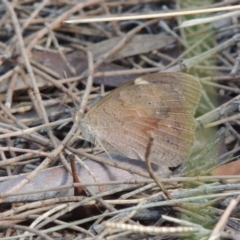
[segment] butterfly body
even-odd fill
[[[93,142],[96,138],[102,144],[107,151],[123,155],[135,159],[140,159],[144,160],[147,144],[150,136],[154,137],[154,140],[150,155],[150,160],[161,167],[161,175],[165,176],[169,172],[168,168],[177,166],[183,162],[189,155],[194,141],[194,136],[195,126],[194,115],[200,96],[201,87],[197,79],[190,75],[182,73],[157,73],[143,76],[130,81],[117,88],[93,106],[80,123],[80,127],[84,138],[88,141]]]

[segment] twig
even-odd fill
[[[150,159],[151,149],[153,144],[154,138],[150,136],[147,147],[145,155],[145,160],[147,167],[148,171],[150,175],[155,181],[160,188],[169,200],[172,200],[173,198],[166,188],[165,187],[161,180],[160,179],[154,172],[152,168]]]
[[[240,62],[240,51],[238,55],[238,56],[235,61],[234,65],[230,73],[230,77],[231,76],[235,77],[239,68]]]
[[[230,215],[234,209],[238,204],[240,200],[240,194],[236,199],[232,199],[230,203],[224,213],[221,217],[208,239],[209,240],[215,240],[219,239],[220,235],[219,234],[224,228],[227,223],[228,219],[230,216]]]

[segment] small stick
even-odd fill
[[[11,80],[8,88],[6,97],[5,106],[10,109],[12,105],[12,99],[14,91],[14,88],[17,82],[18,76],[19,78],[19,72],[18,74],[19,67],[17,66],[16,68],[15,66],[14,73]]]
[[[49,31],[49,33],[55,46],[57,49],[60,56],[64,62],[68,69],[74,77],[75,76],[77,75],[76,70],[71,64],[68,60],[64,54],[64,51],[63,53],[62,49],[59,44],[57,39],[52,30],[49,24],[47,23],[45,24]]]
[[[228,219],[229,219],[230,215],[234,209],[238,204],[240,200],[240,194],[236,199],[232,199],[230,203],[225,211],[216,225],[211,234],[208,240],[216,240],[220,238],[220,232],[223,231],[224,228],[227,223]]]
[[[72,172],[73,182],[76,183],[81,183],[76,167],[75,160],[73,155],[68,156],[70,157],[70,163]],[[83,187],[81,186],[74,186],[74,195],[77,196],[87,196],[86,192],[85,192]]]
[[[172,200],[173,198],[166,188],[165,187],[163,183],[162,182],[159,177],[157,177],[152,168],[150,159],[149,156],[150,158],[151,149],[153,144],[154,138],[151,136],[150,136],[147,147],[145,155],[145,159],[148,171],[150,175],[155,181],[160,188],[169,200]]]
[[[94,70],[94,66],[93,55],[91,51],[87,51],[88,63],[88,77],[86,87],[81,103],[80,107],[80,111],[84,111],[86,108],[87,103],[92,86],[93,82]]]
[[[235,77],[239,68],[240,62],[240,52],[239,52],[238,56],[235,61],[234,65],[229,75],[233,77]]]

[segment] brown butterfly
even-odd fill
[[[194,114],[200,98],[201,88],[199,81],[194,77],[188,74],[176,72],[178,73],[159,73],[151,74],[136,78],[115,89],[96,104],[90,110],[80,122],[80,128],[85,139],[90,142],[94,143],[96,139],[102,144],[107,151],[123,155],[133,159],[140,159],[144,160],[146,149],[150,135],[154,137],[154,140],[150,155],[150,160],[160,166],[160,172],[161,176],[165,176],[169,174],[169,167],[175,167],[182,163],[189,155],[194,142],[194,137],[195,125]]]

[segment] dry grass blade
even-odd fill
[[[190,27],[192,26],[199,25],[211,22],[223,20],[225,18],[231,17],[238,16],[240,15],[240,11],[234,11],[236,12],[232,12],[224,14],[223,14],[219,16],[204,18],[190,20],[182,22],[180,26],[178,28]]]
[[[211,13],[223,11],[228,11],[235,10],[240,8],[240,6],[227,6],[229,7],[224,7],[205,9],[198,9],[182,11],[161,12],[158,13],[144,14],[127,15],[121,16],[107,16],[109,17],[104,16],[93,18],[88,18],[73,20],[67,20],[64,22],[68,23],[72,23],[74,24],[79,23],[83,23],[111,21],[120,21],[142,19],[164,18],[179,16],[191,15],[194,14]]]

